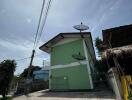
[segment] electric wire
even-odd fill
[[[45,2],[45,0],[43,0],[43,2],[40,14],[39,20],[36,33],[34,43],[33,50],[35,48],[36,42],[38,37],[40,25],[41,25],[41,21],[43,13]]]
[[[42,34],[42,30],[45,24],[47,18],[48,12],[52,2],[52,0],[49,0],[49,1],[46,7],[46,13],[44,14],[46,14],[44,18],[44,22],[42,26],[42,28],[40,32],[40,36],[39,33],[39,31],[42,19],[44,9],[45,1],[46,0],[44,0],[42,6],[41,10],[38,24],[37,28],[37,32],[36,33],[34,42],[33,49],[36,49],[37,44],[35,43],[38,43],[39,39],[40,39]],[[26,57],[24,58],[15,60],[17,61],[26,60],[24,59],[29,59],[32,57]],[[35,55],[35,57],[38,56],[40,55]],[[38,36],[39,34],[39,38],[38,40]]]
[[[38,24],[36,33],[33,45],[33,49],[36,49],[38,42],[39,44],[40,37],[41,39],[43,29],[45,25],[48,14],[50,8],[53,1],[54,0],[49,0],[46,7],[46,11],[45,14],[44,19],[41,30],[40,29],[40,33],[39,31],[41,23],[43,16],[44,9],[45,1],[46,0],[43,0],[43,2],[41,10]],[[21,61],[32,58],[30,57],[27,57],[23,58],[15,60],[16,61]],[[33,57],[39,56],[41,55],[36,55]]]
[[[15,60],[16,61],[21,61],[26,60],[32,58],[30,57],[27,57],[23,58]],[[37,55],[36,55],[33,57],[43,56],[39,54]]]
[[[35,49],[37,48],[37,44],[38,45],[42,35],[44,27],[45,27],[46,22],[49,11],[51,7],[51,5],[53,1],[54,0],[49,0],[46,7],[44,19],[42,25],[42,26],[38,35],[39,35],[37,40],[36,41]],[[42,22],[42,19],[41,20]]]

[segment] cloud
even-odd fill
[[[132,1],[130,0],[100,0],[53,0],[53,2],[50,10],[48,16],[45,27],[44,27],[42,36],[39,45],[38,43],[38,47],[43,44],[56,35],[61,32],[68,32],[68,31],[72,32],[77,31],[72,27],[75,25],[80,24],[81,20],[85,25],[87,25],[91,28],[88,30],[92,32],[93,40],[98,36],[101,36],[101,31],[104,29],[114,27],[120,25],[128,24],[132,23],[132,14],[130,13],[132,9]],[[39,16],[41,10],[42,0],[1,0],[0,3],[0,52],[1,60],[8,58],[18,59],[30,56],[32,51],[33,43],[38,23]],[[34,63],[36,65],[42,65],[42,60],[45,59],[49,59],[49,55],[45,53],[37,48],[37,54],[43,55],[35,58]],[[17,73],[21,72],[24,68],[28,66],[30,59],[22,61],[19,61],[18,64]]]
[[[32,19],[28,18],[26,19],[27,23],[31,23],[32,21]]]

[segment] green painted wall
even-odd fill
[[[88,75],[87,65],[78,65],[78,66],[63,68],[52,69],[51,71],[50,88],[52,90],[63,90],[76,89],[74,90],[83,89],[91,89],[90,84],[89,75],[88,77],[89,73]],[[74,54],[78,54],[80,51],[81,55],[85,56],[84,52],[83,41],[82,39],[79,40],[73,41],[69,43],[62,44],[51,48],[51,66],[58,65],[62,65],[69,64],[75,62],[77,62],[77,60],[73,59],[72,56]],[[64,79],[65,78],[67,79]]]
[[[51,71],[52,75],[51,73],[52,76],[51,81],[51,89],[54,90],[62,90],[65,89],[63,90],[75,89],[73,90],[80,89],[90,89],[89,77],[88,76],[87,69],[86,65],[78,65],[80,66],[66,68],[52,69]],[[66,79],[63,78],[66,77]]]
[[[53,65],[68,64],[69,63],[76,62],[76,60],[72,58],[73,53],[74,54],[78,54],[79,51],[81,54],[82,55],[84,55],[83,44],[82,39],[81,39],[79,40],[78,40],[68,43],[53,47],[51,50],[52,50],[51,55],[51,63],[52,67]]]

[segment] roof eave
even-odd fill
[[[77,38],[77,36],[81,36],[78,38],[82,38],[82,34],[84,38],[87,38],[86,35],[91,35],[91,33],[89,32],[81,32],[83,33],[78,32],[74,33],[76,32],[72,33],[61,33],[56,36],[41,46],[38,48],[41,50],[47,52],[45,53],[50,53],[51,52],[50,48],[51,50],[52,45],[56,43],[62,39],[65,38],[70,38],[71,37],[72,39],[72,36],[76,36],[74,37]]]

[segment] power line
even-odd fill
[[[45,0],[43,0],[43,2],[40,14],[39,21],[37,28],[37,31],[35,37],[33,49],[35,48],[36,43],[39,32],[39,28],[40,26],[43,13],[45,2]]]
[[[45,2],[45,0],[43,0],[42,6],[39,19],[36,33],[34,41],[33,50],[35,48],[37,39],[38,38],[39,30],[41,23],[43,13]],[[31,58],[32,57],[26,57],[21,59],[15,60],[18,61],[19,61]]]
[[[45,12],[44,20],[42,25],[42,28],[40,29],[40,26],[41,26],[41,22],[43,17],[43,11],[44,11],[45,0],[43,0],[42,8],[41,8],[40,17],[39,17],[39,22],[38,22],[37,31],[36,31],[36,35],[35,34],[34,45],[33,45],[33,50],[35,50],[36,49],[37,45],[39,43],[39,41],[42,35],[42,32],[45,25],[48,14],[50,8],[53,0],[49,0],[46,7],[46,12]],[[26,57],[21,59],[17,59],[16,61],[22,61],[27,59],[31,59],[31,57]],[[36,55],[33,57],[40,56],[40,55]],[[40,30],[40,31],[39,31]]]
[[[25,58],[14,60],[17,61],[21,61],[32,58],[30,57],[25,57]],[[41,56],[43,55],[36,55],[33,57]]]
[[[42,32],[45,25],[48,14],[50,8],[53,0],[49,0],[46,7],[46,12],[45,12],[44,20],[42,25],[42,28],[41,29],[40,32],[39,32],[39,29],[40,29],[40,25],[41,25],[42,17],[43,17],[43,11],[44,11],[45,0],[43,0],[42,8],[41,8],[40,17],[39,17],[39,22],[38,22],[37,31],[36,31],[35,40],[34,41],[33,49],[36,49],[37,45],[39,43],[39,41],[42,35]],[[31,57],[25,57],[26,58],[18,59],[16,61],[23,61],[23,60],[30,59]],[[40,55],[35,55],[34,57],[36,57],[36,56],[40,56]],[[39,33],[41,33],[39,34]],[[39,36],[38,36],[39,35]]]
[[[20,61],[32,58],[30,57],[25,57],[25,58],[14,60],[16,61]]]
[[[42,26],[40,30],[40,33],[38,39],[37,41],[36,39],[36,43],[35,48],[35,50],[39,42],[42,35],[42,32],[44,27],[46,23],[47,18],[51,5],[53,1],[54,0],[49,0],[47,4],[44,18]],[[42,19],[41,18],[41,20],[42,20]]]

